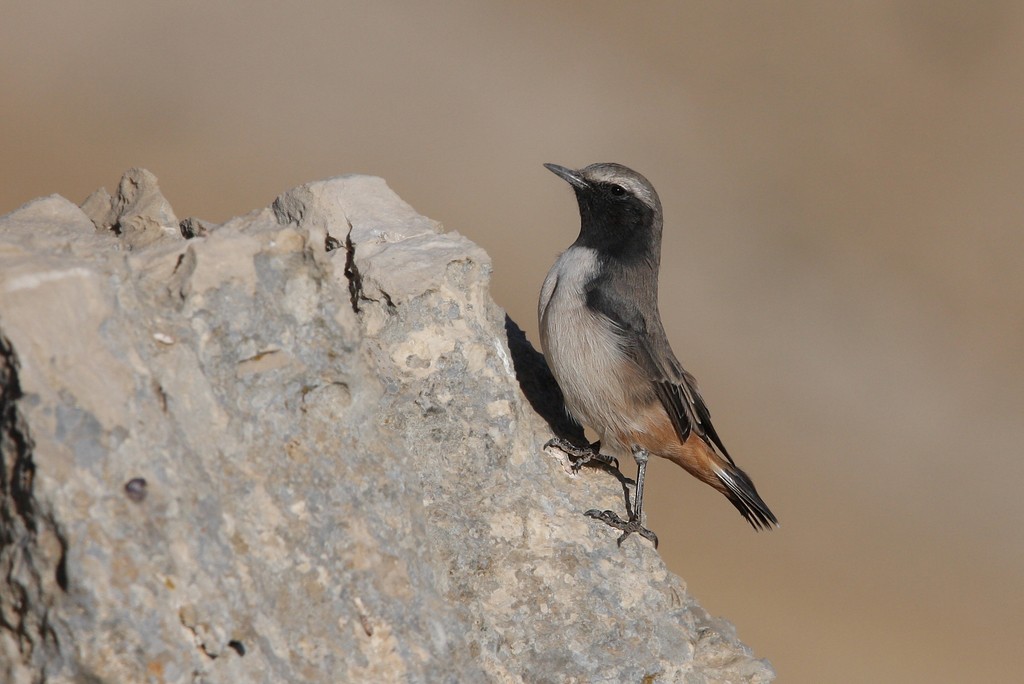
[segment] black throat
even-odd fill
[[[644,262],[656,271],[660,260],[660,248],[663,219],[660,213],[635,196],[615,197],[600,187],[576,190],[581,218],[581,230],[574,244],[596,250],[602,262],[616,262],[624,267],[637,262]]]

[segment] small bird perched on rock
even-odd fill
[[[548,442],[569,454],[577,468],[591,459],[610,465],[618,456],[633,455],[638,467],[635,496],[626,521],[612,511],[589,510],[586,514],[622,531],[618,544],[635,531],[657,545],[657,536],[642,525],[642,504],[647,463],[650,454],[669,459],[725,495],[755,529],[768,529],[779,522],[758,494],[751,479],[732,461],[712,423],[694,377],[681,366],[671,349],[658,312],[658,280],[663,222],[661,200],[646,177],[620,164],[600,163],[576,170],[549,163],[544,166],[568,182],[575,191],[581,216],[581,229],[575,242],[559,257],[545,279],[538,304],[542,349],[572,416],[598,433],[599,440],[586,449],[557,438]]]

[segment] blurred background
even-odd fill
[[[725,499],[664,460],[651,466],[649,524],[661,536],[663,556],[710,612],[732,619],[744,640],[776,666],[782,682],[951,682],[1015,680],[1024,629],[1024,270],[1024,5],[1014,1],[876,0],[854,3],[517,2],[375,3],[61,2],[5,3],[0,28],[0,214],[50,192],[79,202],[100,185],[113,191],[123,170],[136,164],[154,171],[177,214],[219,222],[262,206],[296,184],[350,172],[381,175],[412,206],[483,245],[494,259],[493,295],[536,341],[535,300],[546,270],[579,230],[576,205],[569,188],[540,165],[619,161],[647,174],[661,194],[667,217],[661,285],[662,314],[677,354],[700,380],[720,434],[784,525],[776,532],[755,535]]]

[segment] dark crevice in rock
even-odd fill
[[[0,333],[0,630],[12,633],[25,662],[39,658],[37,651],[47,653],[42,658],[47,659],[58,650],[57,633],[49,614],[52,597],[48,596],[46,575],[50,573],[60,589],[65,592],[69,585],[66,559],[68,545],[52,517],[40,508],[34,491],[36,467],[33,457],[35,445],[18,403],[24,396],[19,378],[19,363],[10,340]],[[47,538],[56,538],[58,549],[47,550]],[[4,672],[4,663],[0,659],[0,673]]]
[[[344,268],[344,274],[349,284],[350,301],[354,312],[360,313],[359,302],[363,297],[362,292],[362,277],[355,263],[355,247],[351,238],[352,226],[349,222],[349,231],[346,237],[345,245],[346,253],[346,260]]]
[[[206,237],[212,229],[210,225],[194,217],[188,217],[179,222],[179,229],[182,236],[186,239],[192,239],[198,237]]]
[[[134,477],[125,484],[124,489],[126,495],[132,502],[141,503],[147,497],[148,491],[148,485],[146,479],[142,477]]]
[[[68,545],[66,539],[59,532],[56,536],[60,545],[60,554],[55,573],[55,580],[62,591],[67,592],[69,588],[69,579],[67,569],[67,555]]]
[[[20,517],[29,531],[34,531],[35,519],[33,508],[32,486],[35,473],[35,466],[32,456],[32,441],[16,403],[23,396],[18,376],[18,363],[10,341],[0,334],[0,478],[0,492],[13,503],[14,511],[9,511],[5,505],[0,511],[0,522],[6,530],[13,521],[14,516]],[[5,532],[0,538],[0,542],[9,542]]]
[[[365,295],[362,276],[355,262],[355,245],[351,239],[352,227],[351,222],[348,222],[349,230],[345,240],[346,260],[343,272],[349,285],[350,302],[355,313],[360,313],[360,301],[378,302],[379,300]],[[389,313],[396,309],[396,305],[388,292],[379,290]]]

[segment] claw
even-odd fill
[[[621,518],[615,513],[610,510],[601,511],[596,509],[592,509],[585,512],[586,516],[599,520],[623,532],[617,540],[617,545],[621,547],[622,542],[631,534],[635,532],[652,542],[657,550],[659,542],[656,534],[652,531],[642,526],[641,521],[637,518],[631,517],[628,521]]]
[[[587,447],[580,447],[567,440],[556,437],[549,440],[543,448],[555,447],[561,450],[568,456],[573,473],[577,474],[584,464],[594,461],[609,467],[619,468],[618,460],[614,457],[600,453],[600,440]]]

